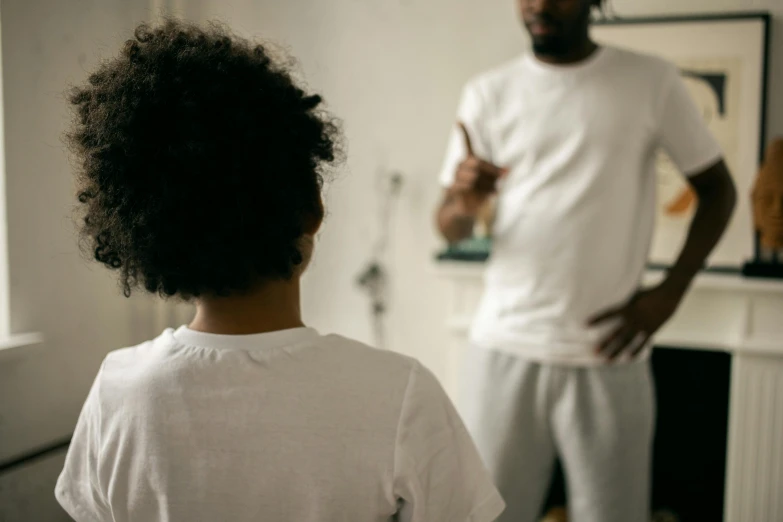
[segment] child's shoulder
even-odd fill
[[[399,353],[372,347],[362,342],[335,334],[321,336],[320,342],[330,355],[340,358],[347,358],[358,364],[382,368],[387,372],[397,371],[407,374],[418,367],[419,363],[416,359]]]
[[[311,368],[318,368],[318,374],[328,375],[347,389],[360,389],[365,391],[369,397],[383,396],[399,405],[409,396],[416,397],[419,403],[440,404],[445,398],[445,394],[436,375],[415,358],[398,353],[371,347],[361,342],[336,335],[323,336],[317,351],[320,355],[312,361]]]
[[[171,345],[173,338],[173,330],[167,329],[158,337],[134,346],[125,347],[111,351],[107,355],[104,360],[103,366],[122,365],[133,363],[137,364],[160,353],[160,349]]]

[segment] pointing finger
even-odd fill
[[[468,157],[473,157],[474,155],[473,149],[471,141],[470,136],[466,127],[463,122],[458,122],[458,125],[463,135],[465,145]]]

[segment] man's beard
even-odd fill
[[[548,56],[556,58],[565,56],[574,51],[579,46],[582,39],[582,27],[589,26],[591,13],[591,9],[589,4],[576,20],[563,24],[559,24],[555,21],[550,19],[546,19],[549,23],[553,23],[559,26],[559,31],[554,35],[544,36],[539,39],[532,37],[532,47],[535,54],[542,56]]]
[[[533,50],[536,55],[544,56],[559,57],[568,54],[572,47],[572,43],[567,38],[559,37],[554,38],[544,38],[537,40],[533,38],[532,45]]]

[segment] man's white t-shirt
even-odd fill
[[[413,359],[374,349],[338,336],[323,336],[308,328],[245,336],[224,336],[195,332],[184,327],[139,346],[111,353],[105,360],[84,405],[56,492],[59,502],[77,522],[149,522],[218,521],[245,522],[407,521],[492,522],[505,507],[492,483],[463,424],[434,376]]]
[[[626,302],[639,287],[652,237],[656,194],[655,159],[660,148],[666,151],[683,174],[694,175],[715,164],[723,156],[719,146],[706,127],[675,66],[660,59],[604,46],[585,61],[571,66],[548,66],[529,54],[501,68],[481,76],[466,86],[457,116],[468,128],[476,155],[511,171],[500,187],[497,216],[493,228],[493,252],[487,268],[484,294],[472,327],[472,342],[478,346],[510,351],[534,360],[581,365],[597,364],[602,360],[593,353],[596,343],[613,325],[589,329],[585,323],[593,315]],[[440,180],[445,187],[452,184],[457,166],[467,155],[460,133],[455,129],[450,142]]]

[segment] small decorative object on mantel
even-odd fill
[[[777,138],[768,146],[765,161],[757,177],[752,193],[753,219],[756,242],[755,247],[755,258],[744,266],[743,275],[754,277],[783,278],[783,138]]]

